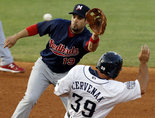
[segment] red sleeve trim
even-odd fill
[[[28,30],[28,35],[31,36],[38,34],[38,31],[37,24],[33,24],[35,25],[32,25],[26,28],[27,32]]]

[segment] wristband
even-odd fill
[[[94,40],[93,41],[92,36],[89,41],[93,43],[98,43],[99,42],[99,38],[96,39],[98,40]]]

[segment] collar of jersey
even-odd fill
[[[91,70],[88,70],[92,67],[88,66],[84,66],[84,70],[83,70],[86,77],[88,79],[93,82],[97,84],[105,84],[109,82],[108,80],[101,78],[97,77],[99,76],[95,74],[95,70],[94,73],[94,74],[89,71]],[[97,72],[96,71],[96,73],[97,73]]]
[[[70,26],[69,25],[68,33],[68,37],[71,38],[75,36],[75,34],[71,32]]]

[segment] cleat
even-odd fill
[[[15,73],[24,73],[26,71],[22,68],[18,67],[15,63],[12,63],[7,65],[1,66],[0,67],[0,71],[10,72]]]

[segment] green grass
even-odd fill
[[[119,53],[123,57],[124,61],[124,66],[138,66],[138,54],[142,45],[146,44],[150,47],[151,53],[149,64],[150,67],[155,67],[155,62],[154,64],[155,56],[155,40],[154,42],[155,34],[155,6],[154,8],[155,1],[151,0],[147,1],[148,0],[0,0],[0,19],[3,23],[3,27],[5,32],[5,35],[8,36],[13,34],[32,24],[42,21],[42,17],[44,13],[51,13],[53,16],[53,18],[58,18],[71,19],[71,16],[67,13],[73,10],[74,5],[78,3],[82,3],[87,5],[91,8],[97,7],[102,9],[106,15],[107,19],[107,27],[104,35],[100,36],[100,43],[98,48],[96,52],[87,54],[80,62],[82,64],[96,64],[99,58],[104,52],[109,51],[115,51]],[[49,38],[46,35],[45,37],[33,36],[34,37],[24,38],[18,41],[17,43],[11,50],[13,56],[16,61],[23,61],[34,62],[39,56],[40,51],[45,48],[47,42]]]

